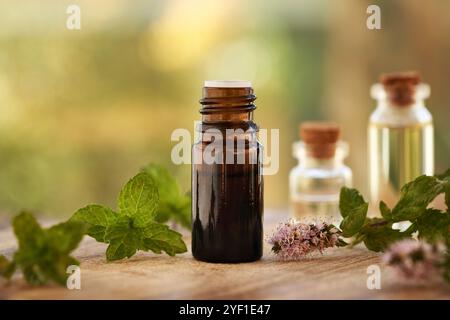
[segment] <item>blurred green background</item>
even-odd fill
[[[278,175],[265,177],[265,207],[288,207],[288,172],[296,163],[291,154],[291,145],[298,137],[298,123],[305,120],[320,119],[336,120],[342,124],[344,139],[350,142],[351,148],[348,163],[354,171],[356,187],[367,192],[366,151],[366,125],[374,104],[369,95],[369,89],[381,72],[416,69],[432,87],[432,96],[426,103],[436,119],[436,171],[442,171],[450,165],[449,103],[450,99],[450,0],[423,1],[417,0],[375,1],[350,0],[226,1],[175,0],[165,1],[86,0],[22,1],[0,1],[0,217],[6,218],[25,207],[43,215],[67,217],[78,208],[92,202],[115,206],[115,198],[121,186],[141,167],[149,162],[164,164],[176,174],[184,190],[189,190],[190,166],[174,166],[170,160],[170,134],[176,128],[187,128],[193,131],[193,121],[199,119],[198,104],[204,79],[247,79],[253,82],[258,99],[255,119],[262,128],[280,128],[280,170]],[[372,31],[366,28],[368,4],[378,4],[382,11],[382,30]],[[81,30],[68,30],[66,9],[72,3],[81,7]]]

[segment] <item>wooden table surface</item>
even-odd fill
[[[232,264],[214,264],[199,262],[193,259],[190,252],[174,257],[142,252],[128,260],[116,262],[106,262],[104,253],[107,246],[97,242],[86,236],[81,245],[73,254],[81,263],[81,290],[70,290],[64,287],[50,286],[33,288],[27,285],[18,273],[10,284],[0,279],[0,299],[7,299],[450,299],[450,286],[444,284],[422,285],[414,285],[400,281],[392,271],[381,264],[380,255],[370,252],[363,247],[350,249],[331,249],[324,254],[293,262],[279,262],[270,252],[270,247],[265,246],[263,259],[255,263]],[[0,254],[10,255],[15,250],[16,244],[11,229],[0,229]],[[381,289],[368,290],[367,285],[367,268],[371,265],[379,265],[381,269]],[[266,233],[270,232],[276,221],[283,220],[283,214],[268,212],[265,219]],[[186,236],[187,243],[191,240]]]

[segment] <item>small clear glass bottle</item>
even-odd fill
[[[391,208],[398,200],[401,187],[421,174],[434,175],[434,152],[433,123],[432,116],[425,106],[424,101],[430,95],[430,89],[428,85],[421,82],[419,74],[415,72],[402,72],[382,75],[379,83],[373,85],[371,92],[373,98],[377,100],[377,106],[370,118],[368,130],[368,148],[370,191],[371,207],[375,209],[381,199]]]
[[[320,219],[327,222],[338,224],[341,219],[339,211],[339,194],[342,186],[351,186],[352,182],[352,170],[344,164],[344,160],[348,154],[348,144],[339,140],[340,128],[337,124],[325,122],[303,122],[300,127],[300,134],[301,140],[293,144],[293,154],[299,160],[299,164],[290,171],[290,191],[291,213],[296,218],[311,220]]]

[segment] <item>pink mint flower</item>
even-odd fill
[[[421,241],[410,239],[405,239],[397,242],[391,245],[384,255],[383,260],[386,264],[393,267],[399,275],[405,279],[411,280],[422,281],[435,279],[441,277],[441,272],[440,265],[442,264],[446,250],[445,246],[441,244],[434,245]]]
[[[272,250],[281,260],[296,260],[304,257],[311,253],[316,252],[322,253],[327,248],[345,245],[345,243],[340,237],[341,231],[332,225],[322,222],[314,224],[308,224],[302,223],[294,219],[291,219],[286,222],[280,223],[274,233],[267,240],[270,245],[272,245]]]

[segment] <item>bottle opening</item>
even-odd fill
[[[225,112],[229,115],[224,115],[225,118],[229,118],[232,113],[248,113],[255,109],[256,107],[253,102],[255,101],[256,97],[250,81],[240,80],[205,80],[202,92],[202,99],[199,100],[202,106],[200,113],[204,114],[213,113],[223,113]]]
[[[204,87],[217,88],[250,88],[253,86],[252,85],[251,81],[243,80],[205,80],[204,83]]]

